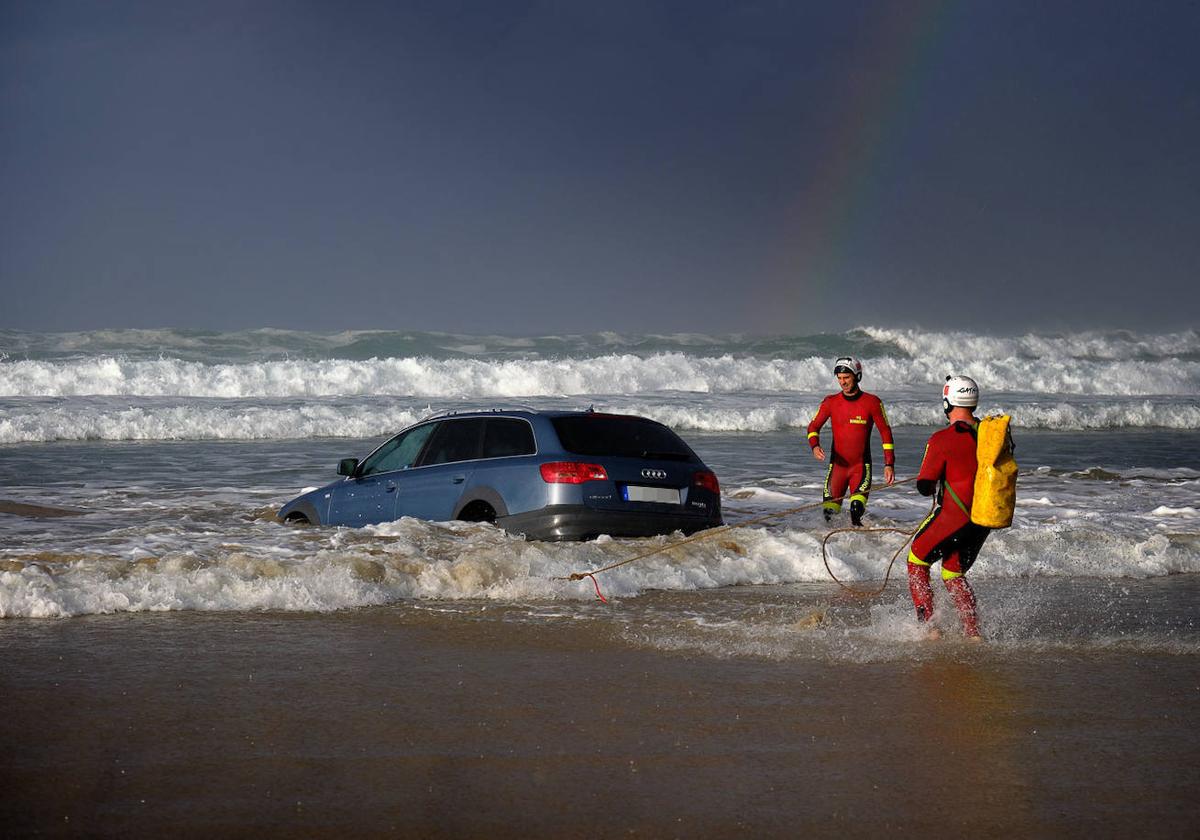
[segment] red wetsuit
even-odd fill
[[[848,488],[855,488],[849,498],[851,502],[858,501],[865,507],[871,482],[871,456],[870,439],[873,426],[878,426],[883,446],[885,466],[894,466],[894,447],[892,433],[883,404],[875,395],[859,390],[854,396],[847,396],[840,392],[826,396],[807,429],[809,446],[814,449],[820,444],[819,431],[827,419],[831,422],[832,440],[828,457],[829,464],[823,494],[825,511],[839,512]]]
[[[957,607],[967,635],[979,636],[973,591],[963,576],[973,563],[990,530],[970,522],[970,515],[977,466],[975,424],[958,421],[936,433],[929,439],[918,477],[918,490],[924,495],[937,494],[937,507],[917,530],[908,559],[908,574],[910,589],[919,620],[928,621],[933,615],[933,598],[929,580],[929,568],[932,563],[941,561],[943,580]]]

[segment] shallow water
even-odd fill
[[[45,518],[0,514],[0,617],[45,617],[146,610],[325,610],[417,599],[546,600],[565,610],[582,609],[596,596],[590,581],[573,583],[555,579],[608,565],[670,542],[672,538],[568,544],[526,543],[490,526],[405,520],[360,530],[284,527],[272,518],[277,507],[304,487],[330,480],[338,457],[366,453],[378,440],[60,443],[0,448],[0,480],[10,501],[75,510],[80,515]],[[1020,433],[1020,502],[1014,528],[991,535],[972,579],[1052,576],[1122,579],[1200,572],[1199,470],[1180,464],[1179,452],[1200,451],[1200,432]],[[605,596],[632,597],[650,590],[694,592],[721,586],[829,581],[829,569],[842,581],[881,580],[904,537],[888,533],[839,535],[821,555],[826,527],[815,508],[673,549],[605,574],[600,582]],[[793,433],[758,434],[703,433],[687,437],[722,480],[726,521],[732,524],[815,503],[824,474]],[[877,491],[871,501],[871,525],[912,530],[927,512],[929,503],[906,485]],[[903,427],[896,432],[900,476],[910,475],[930,428]]]

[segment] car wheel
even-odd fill
[[[496,511],[486,502],[477,500],[470,503],[462,509],[458,517],[459,521],[495,523],[496,518]]]

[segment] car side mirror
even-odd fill
[[[337,474],[343,476],[354,476],[357,470],[359,462],[357,458],[346,458],[339,461],[337,469]]]

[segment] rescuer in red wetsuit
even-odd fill
[[[911,594],[919,622],[929,622],[933,614],[933,596],[930,580],[930,565],[941,561],[943,582],[957,609],[967,638],[980,639],[974,592],[964,576],[974,561],[990,530],[969,521],[977,469],[976,430],[978,423],[972,411],[978,405],[978,387],[973,379],[963,376],[948,377],[943,391],[943,408],[950,425],[930,436],[917,480],[917,489],[924,496],[937,495],[937,507],[917,530],[908,558],[908,578]],[[930,624],[931,636],[939,635]]]
[[[854,357],[842,357],[835,362],[834,371],[842,392],[826,396],[808,427],[808,441],[816,460],[826,461],[826,453],[820,444],[819,431],[827,419],[831,422],[832,442],[830,448],[829,466],[823,492],[823,510],[826,521],[841,510],[842,501],[850,487],[850,513],[853,526],[860,526],[872,480],[870,440],[872,427],[878,425],[884,453],[884,480],[889,485],[894,484],[894,447],[892,434],[882,402],[874,395],[861,390],[862,364]]]

